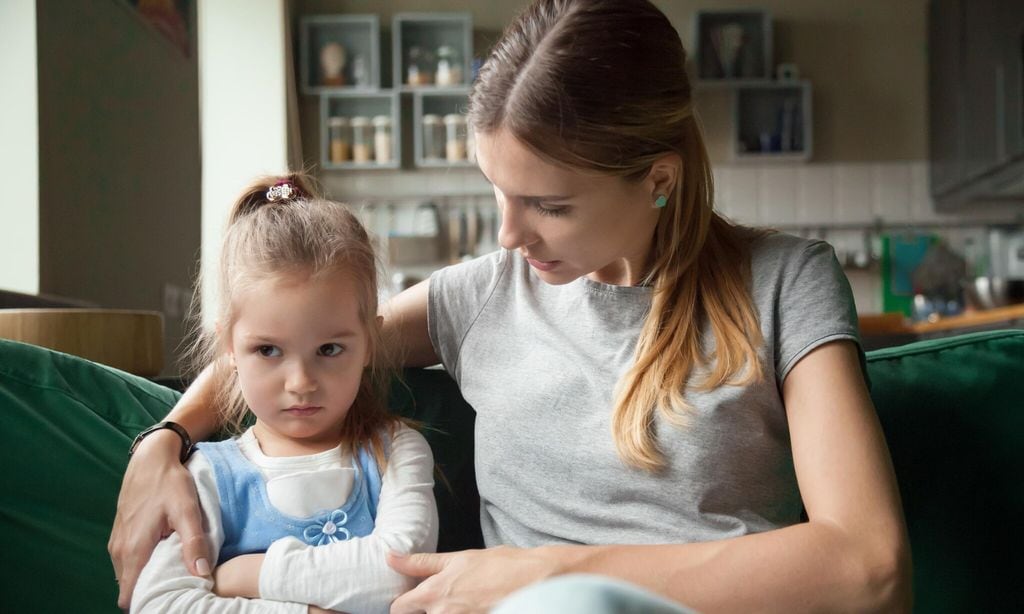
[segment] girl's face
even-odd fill
[[[477,134],[477,160],[484,175],[493,186],[502,221],[498,242],[507,250],[517,250],[547,283],[564,284],[583,276],[608,284],[631,285],[638,283],[644,274],[660,210],[652,206],[659,194],[667,194],[672,177],[659,166],[642,181],[631,182],[619,177],[570,170],[545,162],[506,130]]]
[[[257,283],[235,298],[236,319],[229,336],[229,354],[237,369],[238,379],[244,399],[257,418],[255,432],[264,452],[273,455],[300,455],[326,450],[339,444],[341,427],[357,394],[363,371],[370,361],[369,334],[359,315],[356,285],[347,274],[335,273],[316,279],[303,275],[284,275]]]

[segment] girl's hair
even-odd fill
[[[341,445],[353,454],[359,446],[368,444],[382,469],[385,464],[383,431],[392,433],[398,422],[388,411],[386,401],[392,370],[381,339],[377,316],[378,293],[377,278],[378,264],[373,246],[362,224],[346,205],[325,199],[315,190],[313,181],[306,175],[293,173],[286,176],[260,178],[247,188],[232,207],[218,262],[216,314],[207,314],[206,322],[216,321],[216,326],[204,326],[198,298],[201,292],[197,286],[190,312],[194,331],[188,359],[194,374],[212,363],[216,394],[215,404],[229,430],[235,432],[241,431],[249,412],[237,381],[237,374],[225,358],[232,327],[237,319],[237,296],[255,283],[282,276],[299,275],[315,279],[339,273],[349,276],[355,283],[359,317],[368,335],[370,362],[362,377],[357,395],[343,425]],[[272,187],[276,192],[274,201],[267,198]]]
[[[744,385],[764,377],[757,350],[764,342],[750,291],[750,240],[759,233],[730,223],[713,211],[713,177],[685,71],[686,53],[669,19],[647,0],[536,0],[505,31],[482,68],[470,98],[470,121],[474,130],[489,134],[505,129],[544,160],[566,168],[596,171],[638,182],[647,176],[655,160],[674,152],[682,159],[681,173],[658,220],[645,284],[653,286],[653,300],[635,349],[635,363],[617,384],[612,428],[619,454],[628,464],[653,472],[663,468],[666,461],[656,441],[655,409],[673,424],[683,425],[691,408],[684,397],[691,375],[700,374],[693,388],[706,391],[726,384]],[[709,326],[714,335],[714,347],[702,347],[701,331]]]

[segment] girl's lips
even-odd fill
[[[322,408],[318,406],[299,406],[295,407],[291,407],[285,410],[289,414],[297,416],[306,416],[311,415],[319,411]]]
[[[526,258],[527,262],[532,266],[537,269],[544,272],[550,271],[559,265],[561,261],[541,261],[530,258]]]

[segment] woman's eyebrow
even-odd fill
[[[506,194],[507,197],[515,198],[523,200],[548,200],[550,201],[565,200],[572,198],[572,195],[510,195]],[[495,185],[481,168],[480,171],[486,181],[493,186]]]

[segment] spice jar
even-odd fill
[[[329,158],[332,163],[341,163],[347,161],[351,158],[351,142],[349,120],[343,117],[331,117],[328,119],[329,141]]]
[[[465,116],[455,113],[444,116],[444,122],[446,129],[446,147],[445,145],[446,158],[449,162],[462,161],[466,159],[467,155],[467,125]]]
[[[445,45],[438,48],[437,55],[438,58],[436,76],[436,85],[459,85],[462,81],[462,70],[459,56],[452,46]]]
[[[391,117],[384,115],[380,115],[373,118],[372,123],[374,127],[374,147],[375,159],[378,164],[385,164],[390,162],[392,158],[392,122]]]
[[[352,158],[355,163],[366,163],[371,160],[373,148],[372,135],[371,136],[372,128],[369,118],[362,116],[351,117],[350,123],[352,131]]]
[[[414,86],[429,85],[434,83],[434,73],[433,58],[431,53],[417,46],[414,46],[409,48],[407,59],[407,76],[406,81],[408,85]]]
[[[445,155],[445,129],[440,115],[429,114],[422,116],[422,150],[423,159],[434,160],[441,160]]]

